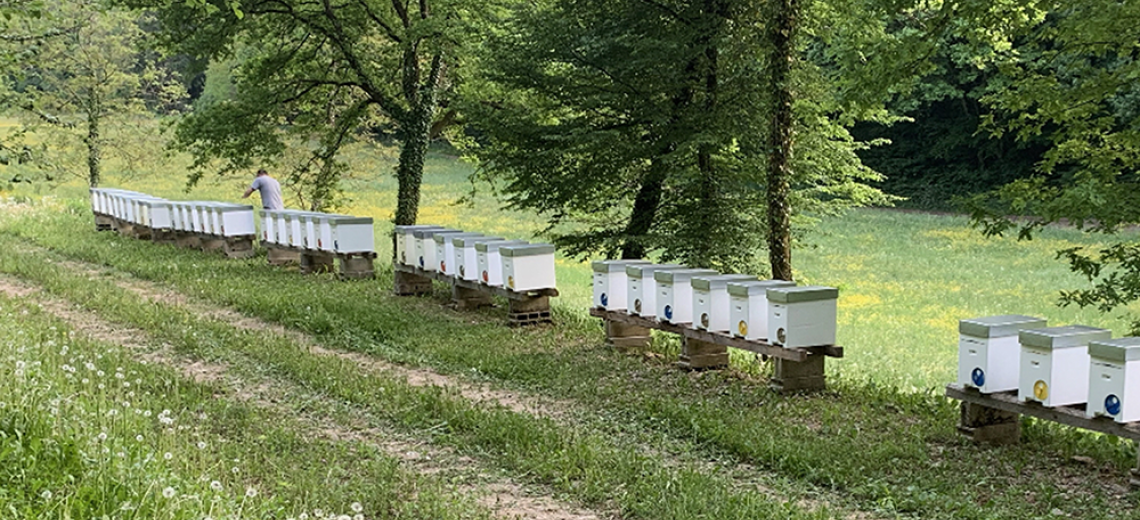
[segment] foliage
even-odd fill
[[[170,74],[147,62],[139,63],[146,36],[140,26],[140,14],[107,8],[96,0],[69,0],[53,4],[50,12],[53,19],[70,21],[75,24],[72,29],[41,41],[23,57],[25,72],[17,102],[29,126],[39,133],[51,135],[45,158],[39,166],[50,176],[82,174],[92,187],[100,183],[104,152],[128,160],[139,155],[137,144],[153,140],[140,134],[108,135],[102,128],[114,120],[124,121],[170,112],[184,96],[181,86]],[[61,154],[52,155],[52,150],[68,150],[70,142],[83,143],[87,149],[81,163]]]
[[[554,0],[519,4],[497,26],[479,63],[483,76],[469,88],[463,108],[472,129],[469,152],[480,161],[482,177],[497,183],[509,207],[540,212],[550,222],[546,233],[573,255],[659,255],[662,259],[730,269],[754,269],[756,251],[762,247],[766,226],[760,210],[765,200],[763,163],[770,99],[757,85],[765,78],[763,46],[758,44],[757,27],[763,27],[762,14],[740,1],[615,2]],[[859,165],[852,152],[860,147],[830,113],[838,108],[826,88],[814,88],[817,70],[797,70],[797,88],[806,94],[795,103],[796,123],[806,145],[795,155],[796,210],[801,217],[838,206],[884,199],[858,183],[876,175]]]
[[[1022,48],[1001,55],[1000,67],[1009,85],[983,98],[1008,120],[990,119],[991,128],[997,135],[1012,134],[1025,142],[1045,135],[1052,144],[1037,166],[1039,175],[1013,182],[996,191],[967,201],[973,220],[988,235],[999,235],[1015,229],[1020,239],[1030,239],[1047,225],[1061,223],[1094,233],[1115,234],[1122,228],[1140,223],[1140,185],[1135,174],[1140,164],[1140,113],[1132,102],[1140,92],[1135,81],[1140,75],[1140,63],[1135,58],[1135,42],[1140,35],[1136,22],[1140,20],[1140,6],[1126,2],[1104,0],[1081,3],[1052,11],[1047,19],[1018,28],[1027,42]],[[1093,288],[1062,292],[1061,304],[1094,305],[1106,312],[1140,299],[1140,250],[1134,240],[1123,238],[1105,248],[1064,248],[1056,254],[1090,282]],[[1133,323],[1134,332],[1140,333],[1140,319]],[[1033,217],[1015,221],[1011,215]]]

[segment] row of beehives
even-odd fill
[[[173,201],[133,191],[116,189],[92,188],[91,192],[93,213],[108,216],[130,224],[143,226],[155,230],[171,230],[206,234],[224,237],[251,236],[255,234],[253,210],[251,206],[211,201]]]
[[[511,240],[470,232],[429,225],[395,226],[396,263],[468,281],[478,282],[491,287],[503,287],[518,292],[524,292],[555,288],[554,246],[550,244],[530,243],[523,240]]]
[[[796,286],[794,282],[778,280],[761,280],[751,275],[735,274],[725,275],[709,269],[694,269],[675,264],[655,264],[641,260],[606,260],[593,263],[594,279],[594,306],[611,311],[624,311],[630,314],[679,325],[691,325],[698,329],[730,334],[747,340],[760,341],[791,348],[831,345],[835,344],[838,289],[818,286]]]
[[[1038,402],[1047,407],[1085,404],[1088,417],[1106,416],[1122,423],[1140,420],[1140,338],[1128,337],[1113,339],[1109,330],[1077,325],[1047,328],[1045,319],[1016,315],[960,320],[959,363],[958,381],[961,385],[975,388],[985,394],[1017,390],[1018,401]]]
[[[340,254],[374,253],[374,234],[372,218],[296,210],[272,210],[264,209],[259,212],[262,225],[262,243],[295,249],[319,251]]]

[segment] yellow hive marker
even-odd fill
[[[748,327],[746,322],[742,320],[738,323],[738,331],[741,336],[747,336],[748,332]]]
[[[513,276],[508,276],[508,285],[512,290],[515,286]]]
[[[1042,380],[1038,380],[1033,387],[1034,396],[1041,401],[1045,401],[1048,397],[1048,386],[1046,382]]]

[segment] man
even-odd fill
[[[242,198],[248,198],[255,190],[259,191],[262,204],[264,209],[277,210],[284,209],[282,194],[279,182],[273,178],[269,176],[265,169],[259,169],[255,179],[251,185],[245,192]]]

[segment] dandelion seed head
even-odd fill
[[[355,502],[350,505],[350,509],[354,512],[359,513],[363,511],[363,506],[360,502]]]
[[[165,460],[170,460],[173,458],[173,454],[170,452],[165,452],[163,456]]]
[[[221,482],[216,480],[212,480],[210,484],[210,488],[215,491],[220,491],[224,488]]]
[[[173,498],[174,497],[176,492],[175,491],[173,487],[166,487],[162,492],[163,497],[169,499]]]
[[[245,496],[251,498],[255,497],[258,495],[258,491],[253,487],[247,487],[247,488],[245,492]]]
[[[41,493],[41,498],[45,500],[49,500],[53,497],[53,493],[49,490],[44,490],[42,494]]]

